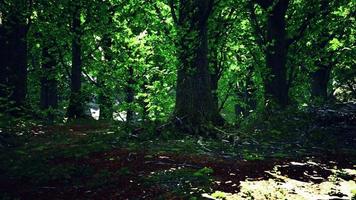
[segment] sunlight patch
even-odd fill
[[[278,171],[279,167],[286,167],[286,165],[280,166],[276,165],[272,171],[265,171],[271,177],[267,180],[250,180],[240,181],[240,190],[237,194],[227,193],[220,191],[216,191],[210,194],[204,193],[202,196],[209,199],[224,199],[231,200],[254,199],[266,199],[270,200],[279,199],[297,200],[320,199],[351,199],[355,197],[356,185],[354,178],[356,170],[350,169],[339,169],[341,170],[322,168],[325,170],[331,171],[333,173],[320,183],[313,182],[312,178],[308,181],[298,180],[291,178],[286,175],[281,175],[282,173]],[[291,162],[289,167],[298,166],[321,166],[317,163],[311,162],[302,163],[296,162]],[[303,172],[307,174],[309,178],[308,172]],[[215,183],[219,185],[216,181]]]

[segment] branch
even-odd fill
[[[229,89],[228,87],[227,93],[224,99],[221,103],[219,107],[218,112],[220,112],[224,107],[224,106],[228,99],[231,95],[230,96],[230,91],[232,90],[234,83],[234,81],[230,81],[228,85]]]
[[[287,46],[289,46],[301,39],[303,38],[306,31],[311,24],[312,20],[317,16],[317,12],[313,11],[315,12],[310,12],[305,18],[304,22],[303,23],[299,28],[296,35],[291,38],[289,38],[287,42]],[[331,10],[329,7],[328,1],[323,1],[321,7],[322,10],[321,17],[325,19],[329,14],[330,14]]]
[[[84,74],[86,78],[96,86],[99,88],[102,88],[102,85],[101,85],[90,77],[91,76],[87,73],[86,72],[83,68],[82,70],[83,75]]]
[[[304,22],[299,28],[297,32],[299,32],[296,35],[291,38],[289,38],[287,42],[287,46],[289,46],[296,42],[297,41],[304,37],[304,35],[307,29],[311,23],[313,17],[314,18],[316,15],[316,13],[310,13],[306,18],[304,21]]]
[[[229,33],[232,30],[234,22],[239,18],[235,15],[235,17],[232,16],[235,14],[236,8],[231,8],[229,13],[225,19],[226,20],[222,20],[218,21],[220,19],[226,17],[219,14],[218,19],[216,19],[218,26],[214,27],[218,30],[220,30],[221,31],[217,31],[216,34],[211,38],[215,38],[217,40],[221,40],[222,37],[226,37],[228,32]],[[222,35],[226,34],[225,35],[225,36]]]
[[[101,43],[99,42],[97,42],[95,47],[88,52],[87,54],[83,55],[82,60],[85,62],[87,62],[87,59],[88,61],[90,57],[94,57],[93,54],[101,47]]]

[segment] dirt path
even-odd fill
[[[177,144],[175,140],[167,141],[157,144],[153,141],[148,145],[142,145],[136,141],[127,141],[134,144],[135,148],[111,147],[114,137],[100,138],[101,133],[110,131],[107,124],[96,126],[77,125],[65,126],[37,127],[31,129],[31,133],[35,138],[33,145],[24,150],[13,149],[17,157],[29,161],[16,163],[23,166],[6,166],[14,169],[18,168],[28,170],[25,175],[5,174],[0,167],[0,198],[7,199],[70,199],[191,199],[213,199],[218,197],[228,199],[247,199],[251,197],[258,199],[351,199],[352,191],[356,193],[356,168],[354,160],[347,155],[329,154],[321,154],[317,157],[306,157],[297,159],[264,157],[260,160],[244,160],[240,157],[228,157],[221,155],[217,152],[209,155],[200,155],[196,152],[183,151],[187,141]],[[101,144],[109,141],[109,147],[102,150],[96,150]],[[177,148],[177,151],[160,151],[167,148]],[[62,137],[58,137],[57,133],[66,133]],[[99,139],[90,136],[94,134],[98,134]],[[199,146],[196,141],[189,144]],[[86,148],[89,154],[81,151]],[[64,151],[71,154],[65,156]],[[45,169],[45,174],[40,172]]]
[[[35,187],[25,182],[4,183],[0,185],[5,189],[17,194],[22,199],[155,199],[159,197],[163,199],[184,199],[188,196],[205,192],[210,194],[216,191],[222,191],[233,199],[238,199],[245,194],[236,195],[242,190],[247,190],[240,185],[246,186],[246,180],[254,181],[256,188],[256,181],[262,184],[266,184],[272,187],[273,183],[267,181],[276,180],[282,183],[287,183],[286,179],[290,179],[316,185],[326,181],[333,173],[332,169],[336,167],[343,168],[353,168],[352,164],[347,162],[334,162],[321,164],[306,161],[294,162],[287,160],[268,160],[258,161],[228,160],[198,155],[156,154],[147,154],[147,151],[132,152],[126,149],[116,149],[106,152],[94,153],[83,159],[56,159],[49,161],[51,165],[75,166],[76,168],[84,170],[89,168],[94,171],[89,175],[82,173],[76,177],[71,177],[63,181],[58,181]],[[345,181],[355,180],[355,174],[344,176]],[[207,173],[200,176],[195,173],[202,169],[209,169]],[[333,193],[340,197],[348,197],[340,191]],[[289,192],[297,194],[296,188],[291,187]],[[205,180],[205,176],[209,178],[207,188]],[[180,186],[183,192],[178,195]],[[275,183],[274,189],[279,185]],[[251,189],[253,184],[248,184]],[[185,172],[180,174],[175,172]]]

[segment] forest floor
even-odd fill
[[[98,123],[93,125],[83,124],[75,125],[33,126],[25,132],[19,132],[15,138],[9,136],[0,139],[7,140],[8,146],[0,146],[0,199],[353,199],[356,193],[356,157],[354,129],[340,134],[324,136],[317,132],[311,137],[306,137],[299,131],[283,138],[277,130],[270,131],[267,137],[258,132],[246,134],[241,133],[232,140],[218,139],[204,139],[200,137],[174,135],[164,136],[130,135],[117,130],[116,126]]]

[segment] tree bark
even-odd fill
[[[289,0],[279,0],[275,5],[271,4],[273,7],[271,11],[268,16],[267,29],[267,36],[266,59],[266,63],[269,74],[264,78],[265,90],[265,96],[266,100],[270,103],[275,104],[281,108],[285,108],[288,104],[288,95],[287,72],[286,65],[288,49],[287,43],[286,28],[286,21],[285,17],[289,2]]]
[[[188,126],[197,127],[207,123],[213,122],[219,111],[214,107],[213,92],[211,86],[211,80],[208,62],[208,28],[207,19],[211,11],[212,1],[200,0],[190,0],[181,3],[179,6],[179,18],[178,20],[179,36],[178,46],[180,66],[178,66],[176,95],[175,116],[180,119],[184,119]]]
[[[8,66],[7,61],[8,63],[7,47],[6,40],[7,42],[6,35],[6,30],[3,24],[0,24],[0,97],[1,102],[5,102],[3,104],[6,102],[8,95],[7,89],[8,85]],[[1,105],[1,109],[4,110],[6,109],[4,105]]]
[[[106,68],[110,68],[112,64],[112,53],[111,48],[112,44],[112,40],[106,33],[103,37],[103,48],[105,64],[105,68],[104,69],[99,71],[98,78],[98,82],[101,87],[99,93],[99,97],[98,97],[100,109],[100,114],[99,119],[102,120],[112,120],[113,116],[113,103],[109,94],[108,93],[109,90],[106,88],[105,81],[105,77],[108,71]]]
[[[328,98],[328,84],[330,79],[330,75],[332,67],[331,66],[327,64],[323,64],[319,62],[318,61],[317,67],[318,67],[316,71],[312,73],[312,80],[311,91],[312,99],[315,101],[322,103],[326,102]]]
[[[128,106],[126,113],[126,122],[128,123],[132,123],[134,116],[134,112],[132,108],[134,101],[134,94],[135,96],[134,87],[134,68],[131,66],[129,66],[128,71],[128,80],[126,88],[126,102]]]
[[[219,103],[218,90],[219,80],[220,78],[218,72],[216,72],[211,75],[211,81],[210,79],[211,84],[212,96],[212,102],[213,110],[217,110],[217,112],[212,120],[213,120],[214,124],[217,125],[221,126],[224,125],[225,121],[225,120],[221,115],[219,112]]]
[[[55,70],[57,62],[56,61],[55,55],[50,51],[49,47],[44,47],[42,51],[42,70],[43,72],[41,80],[41,89],[40,102],[41,108],[42,110],[55,109],[58,107],[58,95],[56,75]],[[47,117],[49,121],[53,121],[54,116],[53,113],[49,113]]]
[[[7,101],[9,106],[10,114],[14,116],[20,116],[25,105],[25,101],[27,92],[27,38],[28,24],[26,18],[26,14],[23,6],[18,6],[20,7],[3,14],[3,23],[0,28],[1,34],[0,42],[2,46],[1,49],[1,73],[3,73],[1,76],[1,96],[8,100]]]
[[[250,110],[255,110],[257,105],[256,98],[255,100],[254,94],[256,90],[253,80],[252,81],[253,75],[253,66],[249,66],[247,70],[247,72],[244,83],[243,96],[242,100],[243,98],[244,105],[242,108],[242,113],[243,117],[247,117],[250,113]]]
[[[72,24],[72,30],[74,34],[72,41],[72,57],[71,80],[71,91],[69,104],[67,112],[67,117],[70,119],[84,118],[84,100],[83,96],[81,92],[82,63],[81,52],[81,30],[80,13],[80,9],[77,5],[74,10]]]

